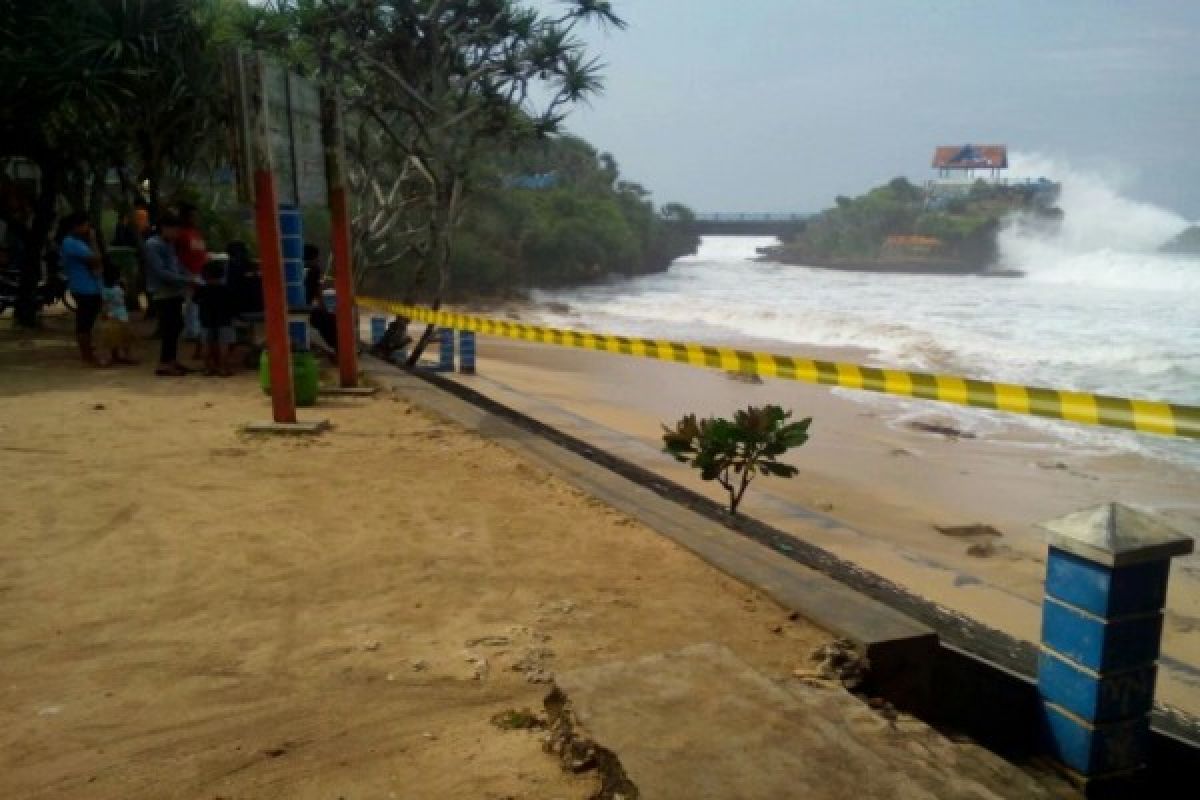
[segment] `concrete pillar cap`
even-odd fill
[[[1162,521],[1158,516],[1115,502],[1110,502],[1045,522],[1039,526],[1048,532],[1048,545],[1101,565],[1115,567],[1151,561],[1163,560],[1193,552],[1194,541]]]

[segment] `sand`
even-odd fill
[[[661,425],[689,412],[726,414],[750,404],[777,403],[814,419],[811,441],[788,459],[802,470],[796,480],[761,479],[752,486],[744,505],[745,512],[781,527],[890,579],[927,598],[1032,642],[1038,639],[1045,545],[1036,523],[1113,499],[1158,511],[1185,532],[1200,535],[1200,482],[1196,472],[1129,455],[1098,455],[1070,449],[1036,431],[1011,429],[972,440],[916,431],[895,423],[891,410],[850,400],[843,391],[768,378],[757,384],[733,379],[724,372],[617,355],[480,337],[478,375],[458,380],[523,412],[721,500],[721,490],[661,453]],[[1164,653],[1157,700],[1200,714],[1200,555],[1174,562],[1164,633]],[[916,418],[934,424],[956,424],[938,403],[913,403]],[[935,528],[988,524],[1002,535],[950,536]],[[862,353],[828,350],[815,355],[840,360],[861,359]],[[748,343],[775,352],[798,352],[775,343]]]
[[[326,401],[319,411],[335,428],[317,439],[258,438],[238,433],[238,424],[264,417],[268,408],[252,377],[155,379],[148,367],[98,372],[77,367],[62,318],[52,318],[49,332],[25,337],[0,329],[0,590],[0,798],[150,798],[584,798],[594,789],[591,778],[564,775],[531,733],[499,731],[488,720],[505,708],[538,708],[548,686],[529,677],[711,641],[722,644],[769,677],[784,678],[827,636],[682,551],[653,532],[525,462],[516,454],[388,397]]]

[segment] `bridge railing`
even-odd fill
[[[815,214],[806,212],[701,212],[695,214],[695,221],[712,223],[721,222],[770,223],[801,222],[812,218]]]

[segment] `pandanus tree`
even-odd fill
[[[484,153],[528,139],[558,134],[569,110],[602,90],[601,63],[587,53],[576,32],[579,25],[591,22],[620,29],[624,24],[606,0],[565,0],[557,13],[543,14],[512,0],[277,0],[275,7],[297,26],[287,41],[310,40],[321,77],[344,88],[349,115],[361,126],[360,156],[385,153],[390,166],[380,171],[379,161],[359,162],[357,188],[369,194],[359,198],[358,225],[376,227],[374,247],[388,250],[384,237],[390,237],[392,251],[377,258],[412,265],[405,301],[439,307],[451,281],[450,260],[455,234],[471,191],[472,177]],[[409,359],[414,364],[433,332],[428,328]],[[369,176],[382,172],[388,178],[382,182]]]
[[[60,192],[69,195],[75,210],[84,210],[87,192],[86,177],[94,177],[102,157],[106,117],[112,114],[120,97],[122,72],[108,61],[95,62],[80,52],[79,43],[96,19],[91,3],[81,8],[66,0],[32,3],[21,0],[0,0],[0,158],[23,158],[38,166],[40,181],[26,233],[20,290],[16,311],[17,323],[31,327],[37,323],[36,287],[41,274],[40,259],[41,249],[53,224]]]
[[[28,158],[40,168],[40,188],[30,229],[28,253],[39,254],[53,221],[60,196],[74,211],[85,211],[98,223],[111,169],[120,177],[121,206],[138,196],[139,177],[149,181],[151,199],[156,201],[169,173],[181,179],[195,162],[221,144],[219,83],[211,31],[225,0],[0,0],[0,157]],[[22,303],[20,322],[36,323],[36,308]],[[32,273],[39,265],[35,259],[29,263]]]

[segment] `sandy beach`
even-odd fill
[[[478,376],[457,379],[514,408],[720,500],[722,491],[661,453],[661,425],[689,412],[726,415],[749,404],[777,403],[814,419],[811,441],[788,459],[802,470],[795,480],[763,479],[754,484],[745,502],[745,511],[888,578],[926,598],[1029,641],[1038,641],[1045,546],[1036,524],[1102,502],[1116,500],[1157,511],[1186,533],[1200,533],[1200,502],[1195,471],[1130,455],[1108,455],[1069,448],[1035,430],[963,438],[919,431],[894,422],[895,411],[853,401],[837,390],[785,381],[745,382],[718,371],[630,357],[481,337]],[[1166,620],[1157,701],[1200,714],[1200,558],[1194,555],[1174,563]],[[936,529],[977,524],[992,526],[1000,535],[952,536]],[[953,424],[953,419],[928,402],[916,417],[923,422]],[[806,349],[804,353],[837,360],[860,360],[860,351]],[[784,353],[797,351],[781,343],[753,342],[745,345]]]
[[[623,515],[541,471],[512,452],[391,398],[323,401],[320,411],[335,427],[319,439],[254,438],[238,433],[239,424],[266,416],[268,405],[250,373],[230,379],[155,379],[146,364],[128,371],[80,369],[63,320],[50,319],[51,330],[28,337],[0,329],[0,467],[6,486],[0,506],[0,797],[32,800],[163,798],[585,798],[595,789],[591,777],[564,774],[533,733],[500,731],[488,722],[497,711],[541,707],[548,673],[709,641],[722,643],[765,674],[783,679],[828,637]]]

